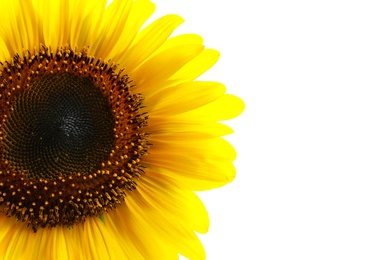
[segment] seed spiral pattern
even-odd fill
[[[140,94],[132,92],[133,82],[113,64],[89,56],[86,47],[80,51],[74,50],[68,46],[60,48],[54,52],[42,45],[39,50],[15,56],[12,62],[3,63],[0,77],[0,210],[26,223],[34,229],[59,226],[69,227],[84,222],[87,217],[99,217],[103,212],[113,210],[126,197],[126,190],[135,190],[136,181],[143,173],[142,156],[146,155],[149,145],[148,134],[143,131],[147,123],[147,114],[140,112],[143,98]]]
[[[114,120],[107,102],[102,94],[88,78],[81,78],[71,73],[47,76],[34,82],[30,88],[22,93],[15,99],[13,109],[4,125],[4,143],[7,148],[4,154],[4,159],[8,161],[15,171],[25,172],[28,177],[37,179],[41,178],[48,179],[62,175],[67,176],[73,173],[92,174],[97,170],[101,162],[106,159],[113,147],[114,139],[114,132],[113,128]]]

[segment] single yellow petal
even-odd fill
[[[169,116],[186,112],[207,104],[217,99],[227,90],[223,84],[215,82],[187,82],[173,87],[167,88],[148,98],[145,103],[151,117],[160,115]]]
[[[1,37],[0,39],[0,59],[3,60],[9,60],[11,57],[8,49],[5,43]]]
[[[205,49],[201,54],[192,60],[175,73],[170,79],[171,81],[176,82],[180,82],[191,81],[195,79],[209,69],[218,61],[220,54],[218,51],[210,49]]]
[[[233,95],[229,94],[225,94],[218,99],[204,106],[176,116],[178,119],[191,118],[195,121],[210,121],[227,120],[236,117],[241,114],[244,109],[245,105],[243,101],[239,98]]]
[[[216,122],[195,122],[178,120],[174,120],[169,117],[160,116],[162,117],[154,117],[150,118],[150,124],[147,126],[146,131],[153,132],[153,134],[156,138],[167,141],[173,140],[177,140],[181,141],[186,140],[196,140],[213,138],[222,136],[227,135],[233,133],[233,130],[229,127],[223,124]]]
[[[199,45],[203,45],[203,38],[200,36],[196,34],[181,34],[183,35],[178,35],[168,39],[162,44],[160,48],[159,48],[154,52],[154,56],[155,55],[164,51],[183,45],[191,45],[195,44]]]
[[[167,154],[186,154],[190,157],[199,159],[203,160],[228,161],[233,161],[236,157],[236,153],[232,145],[223,138],[217,138],[201,140],[194,139],[194,140],[165,140],[151,136],[150,139],[153,143],[153,146],[150,148],[151,156],[145,157],[146,161],[152,160],[151,158],[153,154],[158,154],[162,153]]]

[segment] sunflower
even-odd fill
[[[233,180],[235,172],[232,162],[235,158],[235,150],[221,136],[231,133],[231,129],[218,121],[232,119],[243,111],[244,104],[239,98],[225,93],[225,86],[216,82],[194,81],[199,76],[213,65],[220,55],[217,51],[204,48],[201,37],[193,34],[169,36],[184,21],[178,15],[167,15],[142,28],[156,7],[148,0],[116,0],[106,7],[107,0],[64,1],[40,0],[0,0],[2,21],[0,31],[0,259],[177,259],[179,253],[190,259],[205,259],[205,252],[196,234],[207,232],[209,223],[207,211],[194,192],[219,187]]]

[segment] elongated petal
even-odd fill
[[[218,99],[206,105],[183,114],[177,116],[177,118],[192,118],[196,121],[209,121],[224,120],[228,120],[238,116],[243,111],[245,106],[243,101],[234,95],[227,94],[222,96]]]
[[[160,115],[169,116],[186,112],[197,108],[207,104],[219,98],[225,91],[225,86],[219,83],[213,82],[187,82],[174,87],[167,88],[153,96],[148,98],[147,102],[145,102],[151,116],[156,116]]]
[[[196,140],[213,138],[222,136],[227,135],[233,133],[233,130],[229,127],[223,124],[216,122],[197,122],[178,120],[174,120],[169,117],[160,117],[150,118],[150,124],[147,128],[148,131],[153,132],[153,134],[157,139],[169,141],[170,140],[177,140],[181,141],[190,140]]]

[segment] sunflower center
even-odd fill
[[[148,117],[145,112],[141,112],[143,98],[141,94],[132,92],[134,85],[127,75],[120,75],[124,70],[118,70],[115,64],[109,63],[88,55],[86,48],[76,51],[68,46],[59,48],[55,52],[42,45],[39,50],[29,51],[21,55],[15,55],[12,61],[0,62],[0,212],[6,215],[26,223],[36,232],[38,228],[69,227],[83,222],[90,217],[99,217],[104,213],[115,209],[124,199],[128,191],[135,190],[137,179],[143,175],[142,157],[148,153],[148,134],[144,132]]]
[[[5,131],[4,142],[8,148],[5,154],[5,158],[15,170],[24,172],[31,178],[37,179],[41,178],[46,179],[63,175],[67,176],[73,173],[90,174],[97,170],[103,160],[107,159],[114,145],[114,119],[110,111],[108,102],[99,89],[87,78],[82,78],[70,73],[61,74],[43,77],[32,84],[31,88],[25,91],[16,98],[8,120],[5,125]]]

